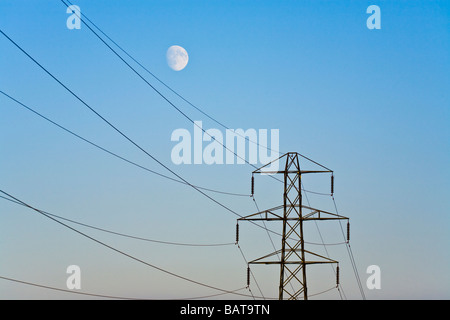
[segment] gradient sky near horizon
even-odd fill
[[[351,219],[351,247],[367,299],[449,299],[450,189],[450,5],[449,1],[186,1],[172,0],[130,1],[72,0],[99,27],[175,91],[230,128],[280,129],[280,150],[299,152],[335,171],[335,198],[339,213]],[[183,243],[234,243],[236,216],[191,188],[144,171],[107,154],[61,130],[0,94],[0,189],[35,207],[72,220],[140,237]],[[251,165],[176,165],[171,162],[171,132],[181,127],[193,132],[194,126],[142,81],[82,24],[81,30],[68,30],[66,7],[58,0],[0,0],[0,29],[90,105],[168,167],[193,184],[234,193],[250,193]],[[114,296],[164,299],[197,297],[221,293],[169,275],[118,254],[26,208],[0,198],[0,276],[65,289],[68,265],[80,265],[82,292]],[[0,90],[76,133],[151,170],[172,175],[105,124],[0,34]],[[246,286],[246,263],[235,244],[219,247],[180,247],[128,239],[71,224],[92,237],[159,267],[182,276],[231,291]],[[339,261],[342,287],[348,299],[362,299],[345,245],[311,246],[307,249]],[[0,279],[0,299],[78,299],[84,296],[33,287]],[[240,245],[247,261],[274,251],[265,231],[248,223],[240,222]],[[277,266],[251,266],[259,287],[252,280],[251,289],[254,295],[277,298],[279,273]],[[282,185],[266,177],[256,176],[255,199],[261,211],[282,204]],[[324,221],[306,226],[306,241],[336,243],[343,241],[339,223]],[[223,129],[168,90],[130,61],[159,91],[194,120],[203,121],[203,128]],[[334,271],[327,265],[307,267],[310,295],[334,287]],[[257,212],[252,198],[207,193],[243,216]],[[186,48],[190,60],[185,69],[177,72],[168,67],[165,54],[172,44]],[[377,264],[381,270],[381,290],[368,290],[366,267]],[[305,177],[305,189],[329,193],[329,177]],[[381,10],[381,30],[368,30],[366,8],[377,4]],[[307,194],[311,206],[333,212],[332,197]],[[338,290],[332,290],[311,299],[341,299]],[[239,299],[246,297],[223,295],[216,298]],[[270,228],[281,231],[281,226],[273,223]],[[278,247],[281,239],[274,235],[273,240]]]

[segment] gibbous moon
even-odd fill
[[[187,64],[189,59],[187,51],[183,48],[179,46],[175,45],[170,47],[167,51],[166,56],[167,62],[170,68],[176,71],[179,71],[185,68]]]

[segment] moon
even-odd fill
[[[172,45],[167,51],[166,56],[167,62],[170,68],[176,71],[178,71],[183,70],[186,66],[188,62],[189,59],[187,51],[182,47],[177,45]]]

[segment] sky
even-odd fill
[[[351,233],[349,254],[339,221],[305,222],[305,242],[337,245],[307,245],[307,249],[339,261],[341,290],[335,289],[335,273],[330,265],[307,266],[308,292],[312,299],[449,299],[450,205],[450,125],[450,6],[448,1],[177,1],[123,1],[83,0],[71,1],[97,26],[169,87],[165,86],[108,42],[148,83],[142,80],[81,22],[81,29],[68,29],[66,6],[58,0],[0,0],[0,29],[77,96],[149,154],[136,147],[83,104],[0,33],[0,90],[47,118],[98,145],[148,169],[206,188],[244,195],[238,196],[197,190],[139,168],[77,138],[0,93],[0,189],[35,208],[85,224],[133,236],[167,242],[226,245],[220,246],[179,246],[127,238],[61,220],[73,228],[109,246],[109,248],[30,209],[0,197],[0,299],[60,299],[101,298],[74,294],[73,291],[109,296],[148,299],[179,299],[209,296],[220,299],[278,298],[279,266],[253,265],[250,289],[246,288],[247,262],[273,252],[272,240],[278,249],[282,239],[248,222],[240,222],[239,247],[235,244],[236,218],[258,212],[283,204],[283,185],[267,176],[255,175],[255,195],[249,197],[253,166],[246,164],[175,164],[170,154],[177,143],[170,138],[178,128],[195,135],[192,120],[201,121],[204,129],[214,129],[226,136],[224,128],[203,113],[232,129],[279,130],[279,151],[298,152],[334,171],[334,203],[331,196],[329,175],[308,175],[303,179],[304,189],[326,194],[305,193],[302,200],[311,206],[350,217]],[[185,68],[175,72],[166,62],[166,51],[173,45],[184,47],[190,58]],[[68,266],[80,266],[81,290],[67,288]],[[367,286],[368,266],[379,266],[381,288],[372,290]],[[369,5],[379,6],[381,29],[368,29]],[[272,231],[281,232],[280,222],[265,222]],[[318,168],[301,157],[301,168]],[[64,292],[17,282],[21,281],[69,291]],[[238,292],[243,295],[226,294],[212,287]],[[363,294],[351,263],[353,257]]]

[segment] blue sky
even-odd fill
[[[332,169],[335,175],[335,198],[340,214],[351,218],[351,249],[368,299],[449,299],[449,253],[450,130],[449,91],[450,7],[446,1],[137,1],[77,1],[73,2],[96,24],[174,90],[230,128],[280,129],[280,150],[300,152]],[[0,189],[38,208],[74,220],[132,235],[168,241],[203,243],[234,243],[236,217],[194,190],[141,170],[76,139],[0,94]],[[66,28],[67,12],[61,1],[0,0],[0,28],[80,97],[168,167],[193,184],[238,193],[250,193],[251,165],[176,165],[171,162],[171,133],[180,127],[193,132],[193,125],[135,75],[82,24],[80,31]],[[82,291],[110,295],[149,298],[183,298],[219,293],[170,276],[117,254],[27,209],[0,199],[0,252],[2,256],[0,276],[66,289],[66,267],[75,263],[82,269]],[[0,34],[0,90],[78,134],[155,171],[170,174],[111,129],[18,50]],[[177,247],[126,239],[79,227],[82,231],[143,260],[186,277],[230,290],[245,287],[246,265],[236,245],[210,248]],[[274,251],[266,233],[248,223],[241,226],[241,247],[248,261]],[[79,298],[74,295],[37,288],[0,280],[0,298]],[[344,245],[327,247],[330,257],[340,261],[342,286],[348,299],[362,298]],[[282,186],[267,177],[257,177],[255,199],[262,210],[282,204]],[[223,129],[174,95],[139,68],[151,83],[193,120],[203,120],[203,128]],[[276,267],[256,266],[251,267],[265,297],[276,297],[279,272]],[[309,293],[324,291],[335,284],[330,266],[308,267]],[[210,195],[244,216],[256,211],[252,198],[212,194]],[[171,71],[166,62],[166,50],[174,44],[186,48],[190,61],[183,71]],[[365,286],[367,266],[380,265],[382,289],[369,291]],[[339,223],[325,222],[319,226],[326,243],[342,242]],[[374,4],[381,8],[381,30],[368,30],[366,7]],[[307,177],[304,182],[307,189],[328,193],[329,179]],[[313,206],[333,211],[332,198],[309,194],[308,198]],[[305,232],[314,242],[319,236],[313,224]],[[315,298],[340,299],[337,289]],[[308,249],[324,254],[323,246],[312,246]],[[253,282],[252,293],[260,294]]]

